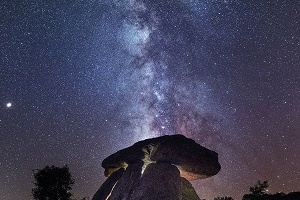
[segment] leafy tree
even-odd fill
[[[224,197],[217,197],[213,199],[215,200],[235,200],[231,197],[226,197],[228,196]]]
[[[34,183],[35,187],[32,189],[32,193],[35,200],[71,200],[72,193],[71,195],[70,191],[74,182],[74,181],[71,176],[68,166],[66,165],[60,168],[61,167],[49,166],[48,165],[42,169],[33,170],[34,177],[35,181]]]
[[[254,195],[261,195],[266,194],[266,190],[269,186],[269,185],[268,181],[264,181],[262,182],[259,180],[257,184],[252,187],[250,187],[250,193]]]

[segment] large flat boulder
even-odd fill
[[[198,144],[193,139],[189,139],[182,135],[167,135],[138,142],[131,146],[115,153],[105,159],[102,163],[102,165],[105,169],[105,175],[108,176],[112,173],[120,168],[124,167],[133,163],[139,162],[146,159],[149,163],[154,162],[167,162],[176,165],[180,172],[181,177],[183,177],[189,180],[193,180],[201,178],[206,178],[215,175],[220,171],[221,167],[218,161],[218,154]]]
[[[181,135],[175,135],[172,137],[168,137],[168,139],[160,141],[156,146],[150,156],[151,160],[158,161],[168,162],[173,164],[177,166],[180,171],[181,176],[189,180],[193,180],[201,178],[206,178],[215,175],[220,171],[221,167],[218,161],[218,154],[198,144],[193,140],[185,137]]]

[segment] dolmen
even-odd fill
[[[190,182],[189,181],[211,177],[220,171],[221,167],[218,161],[218,154],[198,144],[193,140],[181,135],[167,135],[159,137],[144,140],[138,142],[127,148],[121,150],[111,155],[102,161],[102,166],[105,170],[104,175],[108,178],[102,185],[95,194],[92,200],[200,200]]]

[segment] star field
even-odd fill
[[[146,138],[179,133],[191,138],[206,147],[218,152],[222,169],[219,174],[208,179],[194,181],[193,185],[201,198],[212,199],[219,196],[231,196],[238,200],[259,180],[268,180],[270,184],[269,193],[299,191],[300,173],[300,53],[300,1],[272,1],[202,0],[149,0],[57,1],[32,0],[28,1],[2,0],[0,5],[0,198],[4,200],[32,199],[31,192],[33,178],[32,169],[42,168],[47,165],[61,166],[67,163],[76,182],[73,188],[74,198],[92,197],[105,179],[101,165],[102,160],[114,152]]]

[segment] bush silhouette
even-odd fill
[[[269,185],[268,181],[262,181],[264,182],[258,181],[258,183],[252,187],[250,187],[250,194],[246,194],[243,196],[243,200],[300,200],[300,192],[292,192],[288,194],[282,193],[271,194],[267,194],[267,193],[266,189],[270,186]]]
[[[250,193],[254,195],[261,195],[266,194],[266,190],[269,186],[269,185],[268,181],[264,181],[262,182],[259,180],[257,184],[252,187],[250,187]]]
[[[224,196],[226,197],[217,197],[213,199],[215,200],[235,200],[231,197]]]

